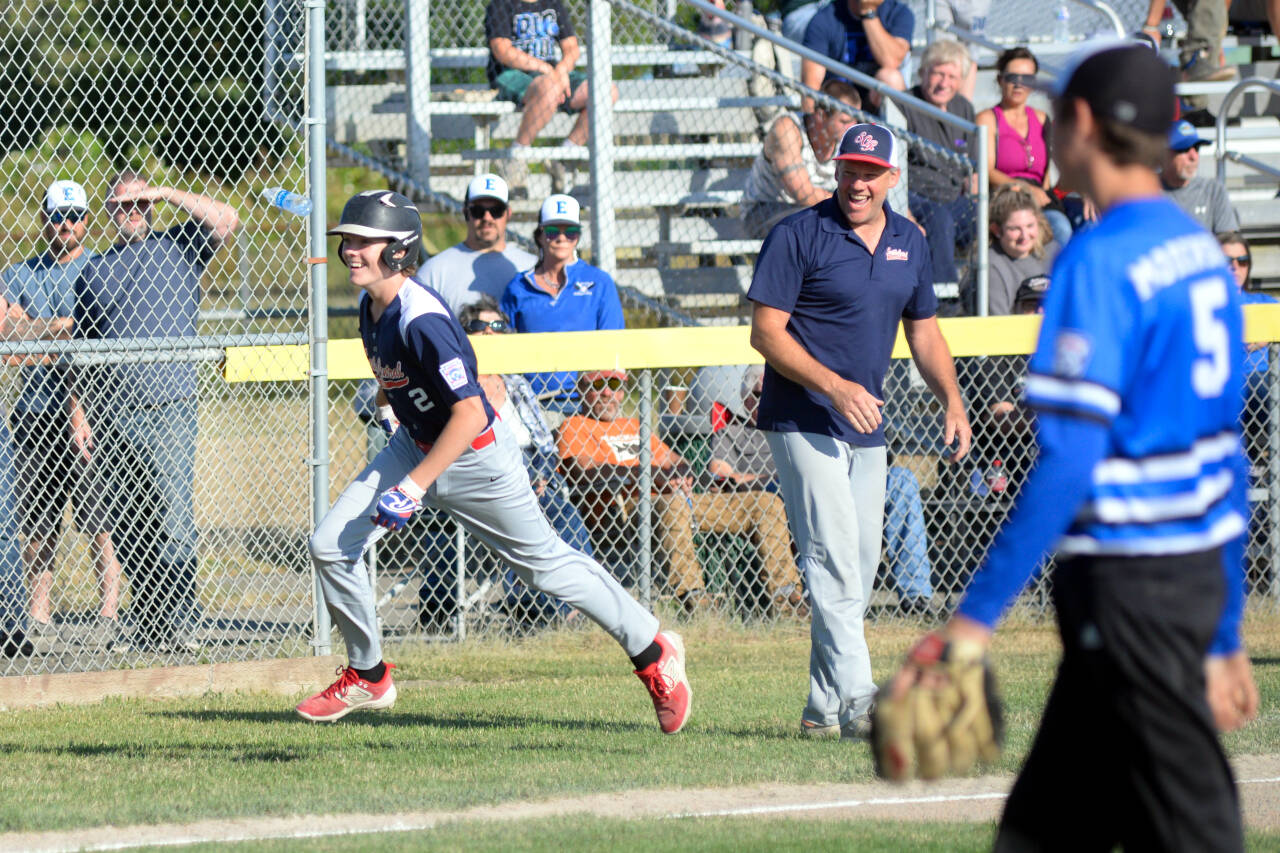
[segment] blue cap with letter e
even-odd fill
[[[875,124],[863,123],[852,125],[846,129],[832,159],[865,162],[889,168],[897,168],[896,141],[892,133],[886,128]]]
[[[44,203],[44,210],[50,213],[59,209],[69,209],[88,210],[87,195],[83,187],[77,182],[68,180],[59,180],[50,185],[46,193]]]
[[[508,203],[509,197],[508,186],[503,178],[495,174],[487,173],[475,177],[468,186],[465,200],[469,201],[483,197],[497,199],[504,204]]]
[[[579,202],[571,196],[563,194],[553,194],[544,201],[540,213],[539,224],[558,223],[581,224]]]

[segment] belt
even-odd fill
[[[470,447],[475,450],[479,450],[492,444],[496,441],[496,434],[491,424],[476,439],[471,442]],[[414,444],[424,453],[429,453],[434,444],[414,439]]]

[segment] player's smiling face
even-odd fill
[[[382,263],[381,254],[390,241],[383,239],[376,240],[349,234],[342,237],[341,246],[341,257],[349,272],[349,279],[352,284],[363,289],[368,289],[395,275]]]
[[[837,199],[841,210],[851,225],[855,227],[866,224],[883,215],[883,205],[890,188],[897,184],[899,174],[897,170],[865,162],[841,160],[837,166]]]

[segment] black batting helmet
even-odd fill
[[[418,210],[412,201],[405,196],[391,190],[370,190],[355,194],[344,206],[338,225],[326,232],[331,235],[351,235],[374,239],[386,239],[390,241],[380,257],[389,269],[397,272],[418,262],[421,248],[421,222]],[[395,257],[401,251],[403,256]]]

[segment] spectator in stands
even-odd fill
[[[714,603],[706,590],[693,539],[694,530],[745,536],[759,549],[767,589],[780,607],[795,607],[794,593],[798,578],[792,555],[783,504],[778,496],[765,491],[695,493],[689,464],[656,436],[649,437],[654,488],[655,534],[659,541],[659,556],[667,565],[668,584],[685,611],[694,612]],[[607,517],[602,506],[621,498],[629,516],[634,513],[637,495],[639,452],[639,420],[620,416],[627,376],[623,371],[583,372],[578,379],[585,413],[568,418],[560,428],[558,445],[564,471],[582,494],[593,496],[586,518],[601,525]]]
[[[501,310],[509,317],[518,333],[623,329],[625,322],[616,286],[610,275],[580,259],[576,252],[582,232],[579,203],[570,196],[557,194],[548,197],[541,207],[539,223],[533,235],[540,253],[536,265],[516,275],[508,284],[500,302]],[[578,411],[579,402],[575,388],[576,374],[572,371],[527,374],[542,406],[550,412],[566,415]]]
[[[959,273],[955,259],[956,248],[972,244],[975,215],[976,174],[968,174],[962,165],[944,158],[934,151],[916,144],[908,149],[908,160],[911,169],[910,208],[917,222],[924,228],[931,255],[933,281],[934,285],[959,283]],[[955,41],[943,40],[928,46],[921,59],[920,82],[909,93],[961,119],[973,122],[975,117],[972,103],[957,91],[970,63],[967,51]],[[947,124],[916,109],[904,107],[910,132],[971,160],[976,157],[976,135]]]
[[[455,315],[487,294],[496,301],[501,298],[507,285],[518,272],[531,268],[537,261],[536,257],[513,244],[508,246],[506,234],[511,215],[508,186],[502,178],[494,174],[486,174],[473,178],[464,196],[463,215],[468,231],[464,240],[429,259],[414,277],[418,281],[431,287],[441,295]]]
[[[989,220],[992,239],[989,266],[988,314],[993,315],[1006,315],[1015,313],[1016,296],[1024,283],[1033,278],[1048,278],[1052,260],[1058,249],[1050,234],[1037,198],[1023,184],[1007,183],[995,191],[991,198]]]
[[[836,0],[829,5],[818,10],[807,26],[803,41],[804,46],[864,73],[897,90],[906,89],[902,66],[910,51],[910,41],[914,27],[914,15],[905,3],[894,0]],[[817,63],[805,58],[801,68],[801,83],[818,91],[829,72]],[[881,102],[880,93],[858,86],[863,102],[878,110]],[[805,113],[813,112],[812,98],[802,98],[802,108]]]
[[[1227,29],[1227,3],[1222,0],[1174,0],[1174,4],[1187,20],[1187,33],[1180,46],[1179,63],[1184,80],[1195,82],[1228,81],[1236,78],[1236,68],[1222,64],[1222,41]],[[1161,41],[1161,26],[1167,0],[1149,0],[1147,13],[1142,33],[1151,38],[1158,48]]]
[[[718,16],[701,10],[699,14],[696,34],[723,47],[732,48],[733,34],[733,28],[726,20]],[[710,3],[720,9],[726,9],[725,0],[709,0]]]
[[[92,432],[95,470],[103,476],[108,513],[122,565],[129,572],[135,645],[142,650],[171,651],[183,646],[183,632],[198,616],[195,583],[198,556],[193,496],[196,443],[197,368],[194,363],[117,363],[75,371],[73,385],[85,409]],[[150,184],[134,172],[123,172],[110,181],[106,209],[118,233],[114,246],[90,261],[75,284],[74,335],[86,339],[189,338],[196,335],[203,272],[216,252],[240,224],[235,208],[202,195]],[[155,203],[169,202],[189,219],[162,232],[151,229]]]
[[[818,105],[812,112],[804,115],[785,113],[777,117],[769,127],[761,153],[757,155],[745,185],[741,208],[745,234],[750,238],[762,239],[777,222],[789,215],[829,198],[835,190],[833,150],[843,132],[853,121],[852,113]],[[832,77],[822,84],[821,92],[854,110],[861,110],[861,100],[855,87],[846,81]]]
[[[985,36],[987,18],[991,5],[991,0],[938,0],[935,9],[935,20],[938,26],[945,27],[953,24],[978,36]],[[970,59],[968,69],[961,82],[959,89],[960,93],[972,102],[975,94],[977,74],[977,59],[982,46],[976,43],[970,43],[967,48]],[[954,37],[938,31],[937,38],[952,38]]]
[[[497,89],[501,99],[517,103],[523,110],[522,120],[511,148],[513,153],[528,149],[558,109],[577,116],[574,126],[561,144],[562,151],[550,150],[547,163],[555,193],[568,191],[573,160],[566,162],[557,158],[559,154],[573,153],[572,148],[585,145],[589,131],[587,119],[588,90],[587,75],[574,69],[579,57],[579,46],[572,20],[562,0],[489,0],[485,15],[485,35],[490,51],[487,73],[490,84]],[[524,158],[504,161],[503,171],[513,196],[527,197],[528,166]],[[616,85],[611,96],[617,101]]]
[[[519,374],[481,374],[478,381],[491,405],[512,432],[523,454],[533,487],[543,512],[561,539],[578,551],[593,557],[593,548],[583,519],[569,498],[568,487],[558,470],[559,458],[555,439],[527,379]],[[506,603],[508,612],[526,624],[538,625],[559,617],[568,617],[575,612],[568,605],[525,587],[509,567],[505,573]],[[487,336],[510,333],[513,329],[493,298],[486,295],[460,312],[459,321],[469,336]]]
[[[809,24],[820,9],[830,4],[831,0],[782,0],[778,11],[782,18],[782,33],[784,37],[796,43],[803,44],[807,28]]]
[[[1269,384],[1267,377],[1269,362],[1269,347],[1264,343],[1249,343],[1245,364],[1246,383],[1245,432],[1248,439],[1257,441],[1266,437],[1265,420],[1269,410]],[[1241,291],[1243,304],[1274,304],[1278,301],[1273,297],[1255,289],[1251,280],[1252,259],[1249,243],[1239,231],[1232,231],[1217,234],[1219,241]]]
[[[1224,186],[1214,178],[1198,175],[1200,160],[1198,148],[1209,143],[1202,139],[1193,125],[1185,119],[1174,122],[1169,135],[1169,149],[1161,174],[1161,181],[1165,192],[1175,203],[1209,230],[1215,233],[1235,231],[1239,227],[1237,215],[1231,205]]]
[[[1072,232],[1071,223],[1057,199],[1049,193],[1049,119],[1046,113],[1027,104],[1039,67],[1036,57],[1025,46],[1005,50],[997,59],[997,81],[1000,87],[1001,101],[994,107],[978,113],[975,122],[989,129],[988,172],[990,189],[994,193],[998,187],[1013,183],[1023,186],[1034,196],[1060,245],[1065,245]]]
[[[101,503],[91,484],[84,413],[76,398],[67,394],[65,370],[51,365],[49,357],[11,357],[11,363],[22,363],[22,386],[13,408],[13,436],[15,443],[19,513],[25,545],[22,553],[30,592],[32,636],[56,635],[50,600],[56,549],[67,502],[73,501],[75,526],[92,538],[92,554],[98,578],[100,609],[93,633],[95,644],[110,644],[118,634],[117,614],[120,568],[101,510]],[[89,214],[87,195],[81,184],[66,180],[54,182],[46,192],[40,218],[47,251],[0,273],[4,299],[22,316],[45,321],[63,320],[69,329],[74,308],[74,283],[91,257],[84,244]]]
[[[923,617],[934,622],[941,618],[941,613],[933,603],[932,569],[928,553],[929,543],[924,520],[923,505],[919,480],[911,469],[894,463],[892,457],[888,461],[885,507],[885,556],[899,596],[898,607],[900,614],[907,617]]]

